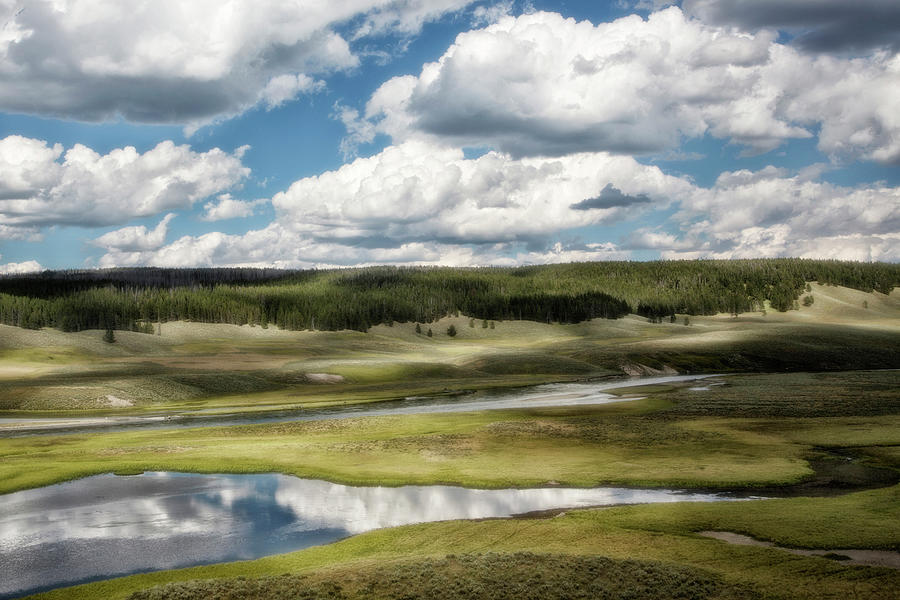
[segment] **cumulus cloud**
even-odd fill
[[[122,252],[148,250],[156,249],[162,246],[165,242],[169,222],[176,216],[172,213],[168,213],[153,230],[148,230],[146,226],[131,226],[109,232],[93,240],[94,244],[109,250],[114,250]]]
[[[745,30],[772,28],[787,30],[796,36],[791,44],[807,50],[818,52],[867,52],[874,48],[885,47],[895,52],[900,51],[900,4],[894,0],[857,0],[851,3],[844,0],[794,0],[787,2],[776,0],[684,0],[682,6],[687,13],[714,25],[733,25]]]
[[[900,188],[878,185],[850,188],[817,181],[802,170],[797,175],[776,167],[722,173],[713,187],[703,188],[627,158],[603,154],[585,154],[562,158],[516,159],[492,151],[477,159],[465,159],[459,150],[410,142],[315,177],[304,178],[273,198],[277,219],[266,227],[235,236],[218,232],[181,238],[162,247],[146,250],[111,246],[99,265],[209,266],[214,265],[273,266],[302,268],[378,264],[438,265],[504,265],[593,260],[628,260],[636,250],[654,250],[666,258],[732,258],[793,256],[855,260],[900,260]],[[564,240],[572,229],[634,216],[638,212],[675,205],[679,209],[667,225],[639,228],[618,242],[583,243]],[[574,206],[586,198],[604,198],[604,190],[618,198],[649,198],[638,202],[609,200],[610,206],[581,210]]]
[[[900,57],[884,53],[851,60],[825,56],[808,56],[775,41],[775,34],[767,29],[747,34],[731,27],[710,25],[686,16],[674,7],[651,14],[645,21],[636,15],[596,25],[545,12],[505,18],[486,28],[461,34],[438,61],[424,65],[419,76],[399,76],[384,83],[367,102],[364,117],[396,142],[416,138],[436,138],[460,146],[489,146],[516,156],[568,154],[578,152],[654,153],[677,148],[683,139],[710,135],[746,146],[752,153],[772,150],[788,139],[811,137],[819,127],[819,147],[837,160],[861,157],[887,163],[900,162]]]
[[[416,33],[423,23],[465,6],[472,0],[369,0],[284,2],[280,0],[241,0],[223,3],[219,0],[162,0],[132,4],[109,0],[0,0],[0,20],[7,22],[0,35],[0,110],[94,121],[120,118],[136,122],[198,125],[220,117],[237,114],[261,101],[271,107],[317,88],[310,77],[355,67],[360,62],[348,43],[334,28],[355,18],[364,20],[360,35],[397,31],[405,35]]]
[[[268,199],[261,199],[250,201],[235,200],[231,195],[226,193],[218,196],[217,202],[209,202],[204,205],[204,213],[201,219],[205,221],[218,221],[239,218],[245,218],[253,215],[255,211],[256,207],[268,203]]]
[[[79,143],[64,152],[60,145],[49,146],[45,141],[10,135],[0,141],[0,218],[6,227],[27,231],[41,226],[56,225],[106,226],[125,223],[132,218],[150,216],[170,210],[189,208],[197,201],[231,188],[248,176],[250,170],[242,165],[241,158],[247,147],[228,153],[216,148],[205,152],[194,152],[188,146],[166,141],[142,154],[133,147],[120,148],[103,155]]]
[[[755,172],[745,170],[723,173],[712,188],[698,188],[681,203],[681,210],[675,217],[684,223],[685,237],[678,239],[661,237],[645,239],[645,247],[665,248],[664,257],[691,257],[735,258],[789,256],[895,261],[900,259],[900,188],[874,185],[849,188],[811,180],[801,175],[786,176],[782,169],[769,167]],[[642,241],[637,235],[628,247],[636,247]]]
[[[565,157],[516,159],[493,151],[475,159],[466,159],[461,150],[411,141],[314,177],[303,178],[272,198],[277,219],[265,228],[240,235],[217,233],[184,237],[156,250],[112,248],[100,261],[101,266],[147,264],[171,266],[202,265],[233,265],[326,266],[385,263],[408,264],[511,264],[627,257],[627,253],[609,244],[556,243],[561,232],[571,228],[632,218],[652,206],[663,207],[692,189],[688,182],[663,174],[657,167],[642,165],[632,158],[605,154],[579,154]],[[570,206],[587,198],[610,196],[640,199],[637,203],[610,202],[610,206],[577,211]]]
[[[627,194],[655,199],[657,206],[664,205],[690,186],[677,178],[665,176],[657,167],[641,165],[632,158],[599,153],[550,158],[517,159],[492,151],[476,159],[465,159],[461,149],[429,145],[423,142],[412,141],[388,148],[373,157],[357,159],[336,170],[296,181],[289,189],[272,197],[279,221],[307,235],[350,241],[379,239],[402,243],[419,240],[453,241],[459,243],[488,243],[540,238],[564,229],[618,220],[636,214],[634,207],[616,203],[594,210],[572,210],[571,204],[601,195],[609,184]]]
[[[459,244],[424,241],[407,242],[393,247],[367,247],[305,237],[277,223],[272,223],[268,227],[241,235],[232,235],[216,232],[195,236],[185,236],[157,250],[128,252],[112,249],[99,260],[99,267],[152,265],[170,267],[207,266],[234,266],[290,268],[328,268],[390,264],[420,266],[502,266],[600,260],[626,260],[631,254],[611,243],[576,244],[552,243],[545,249],[530,250],[523,243]]]
[[[21,262],[12,262],[4,264],[0,264],[0,275],[19,274],[35,272],[39,272],[44,270],[43,266],[38,262],[33,260]]]

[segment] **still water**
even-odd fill
[[[603,505],[683,501],[712,501],[732,499],[720,494],[616,488],[559,488],[484,490],[445,486],[355,487],[276,474],[240,475],[207,475],[158,472],[126,477],[108,474],[0,496],[0,598],[11,598],[51,588],[132,573],[260,557],[319,545],[378,528],[442,520],[502,517],[539,510]]]

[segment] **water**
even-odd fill
[[[20,419],[0,418],[0,437],[81,432],[96,430],[118,431],[136,428],[167,429],[190,427],[203,427],[333,419],[359,417],[430,413],[440,413],[600,404],[624,401],[621,397],[605,392],[612,389],[705,379],[714,375],[685,375],[652,377],[585,383],[548,384],[493,392],[450,397],[416,397],[384,402],[316,408],[270,411],[260,414],[205,414],[199,413],[171,415],[73,418],[61,420],[47,419]]]
[[[0,598],[10,598],[67,585],[132,573],[262,557],[332,542],[341,538],[379,528],[442,520],[502,517],[545,509],[657,502],[731,500],[723,494],[617,488],[559,488],[484,490],[445,486],[355,487],[276,474],[242,475],[207,475],[157,472],[123,478],[108,474],[0,496]]]

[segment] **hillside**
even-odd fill
[[[292,330],[367,330],[376,325],[397,322],[430,323],[447,316],[463,314],[485,320],[526,320],[550,323],[577,323],[597,318],[616,319],[632,313],[655,320],[672,319],[675,314],[704,315],[723,313],[734,315],[765,310],[787,311],[798,307],[808,281],[843,286],[866,293],[877,291],[888,295],[900,282],[900,265],[790,259],[764,259],[727,261],[629,262],[579,263],[513,268],[409,268],[375,267],[359,269],[315,271],[287,271],[244,269],[119,269],[96,271],[47,272],[37,275],[0,277],[0,323],[28,328],[52,327],[66,332],[97,328],[153,332],[152,323],[185,320],[215,323],[273,325]]]
[[[418,328],[414,322],[376,325],[366,333],[354,331],[290,331],[276,327],[176,321],[155,325],[154,335],[118,330],[115,343],[103,342],[103,331],[62,332],[51,328],[36,330],[0,325],[0,408],[22,410],[146,407],[200,408],[204,406],[276,407],[302,402],[340,402],[362,398],[391,398],[453,390],[536,383],[626,373],[776,371],[900,368],[900,289],[889,295],[810,283],[811,305],[784,312],[769,310],[735,316],[725,313],[703,316],[678,315],[674,322],[629,315],[619,319],[597,319],[570,324],[475,319],[463,314],[441,318]],[[452,337],[446,332],[452,325],[458,333]]]

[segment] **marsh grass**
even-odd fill
[[[897,372],[874,373],[753,375],[724,378],[729,384],[695,392],[684,387],[654,388],[647,399],[597,406],[411,415],[189,429],[159,430],[0,439],[0,491],[7,492],[110,471],[277,472],[354,484],[390,485],[447,483],[490,488],[543,485],[550,480],[573,486],[620,485],[675,487],[726,487],[794,484],[813,475],[806,460],[813,446],[874,448],[900,445],[900,417],[895,389]],[[868,452],[871,461],[879,462],[879,451]]]
[[[760,596],[745,587],[725,584],[720,578],[697,569],[647,561],[615,560],[603,557],[541,554],[519,552],[507,554],[488,553],[402,561],[329,569],[306,575],[283,575],[271,577],[191,581],[172,584],[133,593],[128,600],[180,600],[203,598],[226,600],[308,600],[320,598],[346,599],[429,598],[448,600],[480,598],[487,600],[596,600],[625,598],[636,600],[754,599]]]

